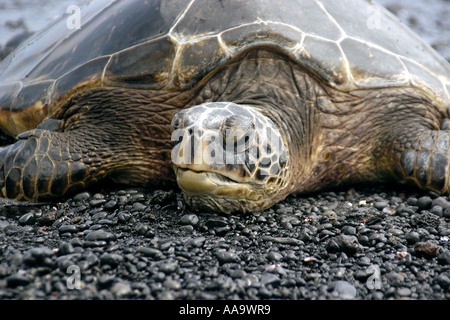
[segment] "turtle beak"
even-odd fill
[[[219,173],[214,172],[198,171],[174,166],[178,184],[185,194],[192,196],[224,196],[234,198],[243,198],[250,193],[249,186],[237,182]],[[254,197],[261,198],[254,195],[252,196]]]
[[[217,188],[217,185],[210,179],[208,174],[204,172],[197,172],[180,168],[176,168],[175,170],[178,184],[182,190],[192,195],[197,195],[211,193]]]

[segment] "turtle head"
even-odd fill
[[[279,130],[272,120],[252,107],[239,105],[227,102],[212,102],[199,105],[180,111],[173,117],[171,126],[172,134],[172,140],[176,142],[172,152],[172,160],[178,184],[182,190],[188,204],[197,209],[201,208],[225,212],[239,211],[243,212],[264,210],[282,199],[287,195],[288,175],[288,152],[283,138]]]

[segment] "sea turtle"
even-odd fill
[[[119,1],[89,1],[80,8],[80,28],[71,28],[67,20],[78,16],[66,15],[45,30],[34,35],[0,64],[0,126],[5,132],[18,137],[16,142],[0,151],[0,186],[2,196],[20,200],[35,200],[61,196],[81,190],[94,183],[109,179],[117,183],[142,186],[172,185],[177,181],[191,207],[227,212],[264,210],[292,193],[305,193],[352,183],[374,183],[398,181],[441,193],[449,193],[449,106],[450,68],[448,63],[383,8],[365,0],[221,0],[125,0]]]

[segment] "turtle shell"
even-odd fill
[[[57,110],[73,92],[96,86],[115,86],[159,90],[188,90],[231,59],[248,50],[260,46],[269,46],[285,54],[320,77],[329,85],[341,91],[396,86],[417,86],[445,106],[449,105],[450,77],[450,65],[386,10],[368,1],[354,0],[339,1],[331,0],[232,0],[222,1],[200,0],[122,0],[89,1],[81,6],[81,29],[69,29],[66,24],[69,16],[65,15],[44,30],[36,34],[0,63],[0,128],[13,135],[34,127]]]

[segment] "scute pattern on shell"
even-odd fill
[[[45,116],[53,113],[58,106],[55,102],[70,90],[84,85],[97,86],[107,85],[154,89],[184,90],[193,86],[210,73],[242,52],[258,46],[271,46],[313,71],[331,86],[343,91],[365,88],[414,85],[421,88],[443,105],[449,104],[450,68],[447,63],[388,12],[368,1],[348,0],[344,2],[331,0],[276,0],[272,1],[240,0],[217,2],[208,0],[142,1],[123,1],[90,2],[82,8],[83,23],[80,30],[70,30],[65,27],[66,15],[46,30],[35,35],[0,64],[0,110],[11,113],[10,119],[1,122],[0,126],[14,133],[30,128],[22,128],[22,111],[31,108],[38,124]]]

